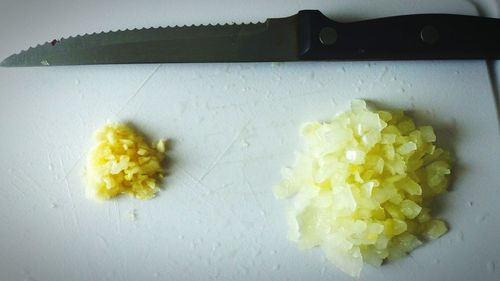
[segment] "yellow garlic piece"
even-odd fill
[[[97,143],[88,154],[86,170],[86,177],[87,183],[86,194],[88,198],[99,200],[107,200],[120,194],[125,193],[140,199],[150,199],[159,191],[158,180],[164,176],[164,171],[162,166],[162,162],[165,157],[165,145],[164,141],[159,141],[151,147],[145,142],[143,138],[126,125],[118,123],[108,123],[97,131],[94,136]]]

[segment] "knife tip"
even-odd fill
[[[0,67],[16,67],[23,66],[22,62],[18,54],[13,54],[4,59],[4,60],[0,62]]]
[[[10,56],[6,58],[0,62],[0,67],[8,67],[12,66],[11,61],[11,57],[13,56]]]

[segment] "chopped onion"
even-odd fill
[[[289,212],[289,239],[296,242],[302,250],[319,246],[328,258],[340,269],[354,277],[359,277],[364,262],[379,266],[386,258],[393,259],[401,257],[422,244],[421,239],[435,239],[447,232],[445,222],[431,218],[430,211],[432,198],[446,191],[451,171],[449,153],[435,146],[436,136],[431,126],[416,127],[414,121],[402,112],[390,112],[386,111],[372,112],[367,109],[364,100],[354,100],[351,104],[351,111],[340,114],[328,123],[311,122],[305,125],[302,131],[304,146],[294,167],[283,169],[283,182],[274,188],[275,196],[280,199],[291,198],[293,203]]]
[[[155,149],[147,145],[143,138],[135,133],[132,129],[123,124],[116,124],[110,123],[98,130],[95,134],[96,145],[90,152],[88,156],[86,171],[87,186],[86,191],[87,197],[92,199],[103,200],[109,199],[122,193],[126,193],[139,199],[149,199],[155,196],[159,189],[157,181],[165,174],[161,165],[166,150],[164,141],[160,141],[155,144]]]

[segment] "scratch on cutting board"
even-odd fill
[[[184,169],[183,168],[179,168],[179,170],[185,174],[186,174],[187,177],[191,180],[205,189],[208,189],[208,187],[201,182],[201,181],[197,179],[190,173]]]
[[[331,97],[330,100],[329,100],[333,107],[338,106],[338,103],[334,97]]]
[[[64,178],[64,183],[66,190],[67,193],[70,199],[72,215],[75,225],[77,228],[79,234],[81,229],[80,225],[79,220],[76,213],[76,206],[75,206],[73,197],[70,190],[69,183],[67,179],[68,178]]]
[[[196,195],[197,195],[196,199],[199,200],[201,204],[205,205],[208,209],[215,210],[217,211],[219,208],[214,203],[209,200],[203,199],[202,197],[202,193],[197,190],[192,188],[191,185],[187,184],[182,184],[185,188],[189,188],[195,196]],[[185,173],[188,178],[196,185],[198,185],[202,187],[208,192],[209,192],[209,188],[185,170],[181,168],[177,168],[182,172]],[[218,215],[222,217],[224,216]]]
[[[11,183],[14,187],[14,189],[18,191],[20,193],[25,197],[28,195],[23,191],[22,190],[15,182],[11,181]]]
[[[243,159],[219,162],[222,164],[231,164],[240,163],[247,164],[255,161],[264,160],[264,159],[267,160],[275,158],[275,157],[284,155],[283,153],[279,154],[275,153],[277,154],[267,154],[263,156],[253,157],[246,157]]]
[[[78,233],[81,233],[81,228],[78,217],[76,213],[76,207],[74,201],[74,199],[69,186],[68,176],[69,172],[67,173],[64,169],[64,163],[63,159],[59,156],[59,164],[61,169],[65,175],[63,179],[67,194],[70,200],[71,205],[72,215],[75,225],[77,228]]]
[[[108,242],[107,241],[104,236],[103,236],[99,234],[97,234],[98,239],[102,242],[104,248],[108,248],[109,246]]]
[[[156,244],[153,243],[148,243],[148,248],[145,252],[145,254],[142,258],[142,265],[138,268],[144,268],[149,264],[151,264],[151,261],[148,261],[149,258],[152,251],[152,246]]]
[[[32,177],[23,172],[26,176],[28,180],[29,181],[40,190],[42,190],[43,189],[41,185]]]
[[[305,92],[300,94],[292,95],[293,94],[288,95],[285,97],[281,97],[273,99],[271,99],[273,103],[274,102],[281,102],[289,100],[291,100],[299,98],[301,99],[306,97],[311,96],[318,94],[324,93],[326,91],[324,90],[314,90],[316,91]]]
[[[121,106],[119,110],[114,114],[116,116],[122,112],[126,107],[140,92],[150,80],[154,75],[161,67],[161,64],[158,64],[158,65],[146,78],[140,85],[136,91],[127,99],[123,106]]]
[[[47,159],[49,162],[49,170],[52,170],[53,169],[52,164],[53,166],[53,160],[51,156],[50,152],[47,151],[46,153],[47,157]]]
[[[81,160],[83,159],[84,155],[85,154],[80,154],[80,155],[76,161],[75,161],[67,172],[63,170],[65,176],[63,176],[67,179],[72,172],[76,167]]]
[[[235,136],[231,142],[227,146],[216,158],[205,172],[200,178],[199,181],[202,181],[205,177],[209,175],[215,167],[226,154],[230,149],[236,142],[240,137],[250,122],[249,120]]]
[[[89,252],[90,251],[84,251],[85,253],[85,257],[87,269],[87,271],[89,274],[92,281],[94,281],[96,280],[94,276],[94,271],[96,270],[92,270],[92,266],[90,265]]]
[[[209,190],[209,188],[207,186],[197,179],[190,173],[184,169],[180,168],[178,169],[185,174],[195,185],[201,186],[204,190],[208,192]],[[185,186],[191,190],[196,196],[197,194],[199,199],[201,193],[197,190],[192,188],[191,185],[183,185]],[[204,202],[204,204],[208,204],[210,203]],[[214,208],[216,207],[214,206],[213,206]]]
[[[139,112],[141,112],[143,107],[146,102],[145,98],[139,105],[135,105],[134,108],[134,110],[132,114],[131,115],[130,120],[134,120]]]
[[[109,220],[107,220],[109,224],[112,222],[111,217],[111,211],[110,209],[112,208],[108,207],[106,208],[107,212],[107,219]]]
[[[386,65],[378,78],[379,81],[382,81],[388,72],[389,70],[387,66]]]
[[[243,170],[244,177],[243,177],[247,190],[249,190],[251,195],[253,199],[253,201],[255,201],[262,215],[265,211],[257,197],[255,193],[255,192],[251,186],[250,182],[248,180],[246,175],[244,171]],[[266,216],[265,218],[267,219]]]
[[[115,202],[114,201],[114,206],[116,211],[117,211],[118,216],[117,223],[118,228],[118,232],[121,236],[122,231],[121,233],[121,213],[120,208],[119,208],[117,203]]]
[[[245,171],[245,165],[243,165],[243,167],[241,171],[243,174],[243,180],[245,183],[246,188],[250,191],[250,193],[252,196],[253,200],[257,203],[257,208],[258,206],[261,213],[261,214],[265,213],[264,207],[262,207],[262,205],[259,200],[257,196],[257,194],[255,194],[255,190],[253,190],[252,186],[248,180],[248,177]]]
[[[78,117],[80,128],[85,128],[86,123],[85,122],[84,118],[83,118],[82,114],[78,113],[80,114],[77,115]]]
[[[33,191],[36,191],[35,187],[36,189],[37,187],[40,191],[42,189],[40,185],[29,175],[27,173],[20,169],[12,169],[13,175],[15,178],[21,182],[23,182],[22,178],[27,179],[25,180],[29,183],[31,183],[31,185],[29,185]]]
[[[69,227],[68,229],[67,219],[66,221],[65,217],[67,213],[63,211],[64,212],[59,212],[62,227],[63,231],[62,233],[69,233]],[[65,209],[65,206],[62,207]]]

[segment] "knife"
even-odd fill
[[[295,15],[284,18],[274,18],[258,23],[149,28],[90,34],[51,41],[10,56],[0,63],[1,66],[43,66],[99,64],[235,62],[303,61],[320,60],[409,60],[432,59],[495,59],[500,57],[500,19],[471,16],[446,14],[423,14],[388,17],[347,23],[335,22],[316,10],[302,10]]]

